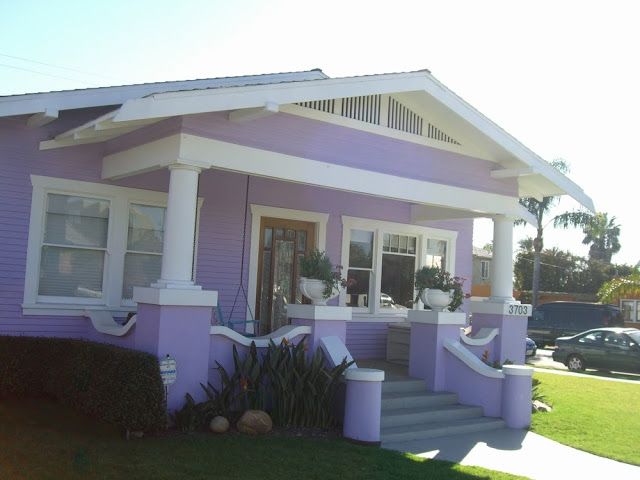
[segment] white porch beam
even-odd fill
[[[498,169],[491,171],[490,176],[493,178],[498,179],[515,178],[524,176],[528,175],[532,175],[536,173],[532,167],[523,167],[521,168],[516,168]]]
[[[298,157],[181,133],[121,152],[104,157],[102,169],[102,179],[113,179],[136,174],[177,163],[196,165],[202,168],[214,168],[298,183],[416,203],[438,206],[451,209],[467,210],[479,216],[505,214],[521,218],[523,213],[516,197],[503,195],[402,177]]]
[[[267,102],[264,107],[253,108],[234,110],[228,113],[228,120],[237,123],[244,122],[266,117],[279,112],[279,104],[272,102]]]
[[[41,127],[50,123],[59,118],[59,111],[54,109],[46,109],[42,112],[36,113],[28,118],[27,123],[28,128],[36,128]]]

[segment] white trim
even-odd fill
[[[247,295],[249,304],[247,308],[246,316],[247,320],[252,320],[251,313],[255,308],[257,291],[257,278],[259,254],[260,236],[260,225],[263,217],[276,218],[314,223],[316,224],[316,249],[323,251],[326,249],[326,243],[327,225],[329,217],[329,213],[324,213],[290,209],[254,204],[250,204],[251,222],[250,251],[249,266],[248,289]],[[254,312],[255,319],[258,315],[258,312]],[[245,244],[241,247],[246,248]]]
[[[521,365],[503,365],[502,370],[503,374],[507,376],[522,376],[531,377],[534,371],[533,368],[527,366]]]
[[[293,319],[323,320],[324,321],[349,321],[351,318],[352,307],[323,306],[317,305],[291,304],[287,306],[287,317]]]
[[[29,316],[84,316],[83,312],[91,310],[108,312],[115,317],[125,317],[130,313],[135,313],[137,310],[137,305],[110,306],[102,305],[65,304],[30,304],[22,303],[22,315]]]
[[[461,329],[460,334],[460,338],[462,342],[468,345],[475,346],[481,346],[489,344],[499,333],[499,328],[481,328],[473,337],[469,336],[464,333],[464,329]]]
[[[440,325],[457,325],[462,326],[466,325],[466,314],[463,312],[442,312],[426,310],[409,310],[408,315],[408,322],[417,324]]]
[[[345,379],[348,381],[377,382],[383,382],[385,377],[385,372],[382,370],[367,368],[354,368],[352,369],[347,369],[345,373]]]
[[[267,84],[277,82],[305,81],[328,78],[323,72],[316,70],[307,71],[228,77],[194,80],[147,83],[134,85],[92,88],[51,92],[22,94],[4,97],[0,97],[0,117],[42,112],[49,109],[67,110],[100,106],[119,105],[131,99],[143,97],[160,92],[214,88],[222,88],[226,89],[232,86],[252,84]]]
[[[303,335],[308,335],[312,333],[311,327],[307,326],[301,326],[287,325],[280,328],[268,335],[260,337],[245,337],[238,332],[227,327],[221,326],[210,326],[210,334],[224,336],[235,342],[244,346],[249,347],[254,341],[257,348],[264,348],[269,346],[271,341],[278,345],[285,339],[289,341],[298,336]]]
[[[137,304],[142,303],[155,305],[188,306],[192,306],[213,307],[217,305],[218,295],[217,291],[191,289],[173,288],[139,287],[134,287],[133,299]]]
[[[499,379],[504,379],[505,375],[500,371],[489,366],[484,363],[458,341],[450,339],[444,339],[444,348],[474,371],[479,374],[485,377]]]
[[[388,312],[379,307],[379,297],[381,290],[382,241],[381,237],[383,233],[403,234],[417,237],[416,265],[424,265],[426,261],[427,239],[447,241],[446,265],[449,272],[453,274],[455,270],[456,243],[459,232],[411,224],[407,224],[342,215],[342,224],[341,263],[345,272],[349,269],[348,264],[349,258],[350,230],[354,229],[374,232],[373,248],[374,252],[372,270],[373,287],[370,286],[369,299],[369,308],[353,308],[353,314],[359,316],[366,314],[376,317],[406,318],[406,311],[394,311]],[[339,299],[339,305],[346,305],[346,291],[342,289]]]

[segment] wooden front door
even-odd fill
[[[260,334],[269,333],[288,323],[286,309],[287,303],[303,303],[302,295],[298,290],[300,259],[315,247],[315,223],[264,217],[261,219],[256,307],[256,318],[260,320]]]

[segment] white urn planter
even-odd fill
[[[435,289],[430,289],[426,288],[420,294],[420,298],[424,304],[428,306],[435,311],[444,311],[453,301],[455,290],[453,289],[446,291]]]
[[[300,277],[298,285],[301,293],[311,301],[313,305],[327,305],[327,301],[336,297],[339,293],[338,289],[334,288],[331,295],[327,298],[324,297],[325,284],[322,280]]]

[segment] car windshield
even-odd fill
[[[640,345],[640,329],[639,331],[629,332],[627,332],[627,333],[635,343]]]

